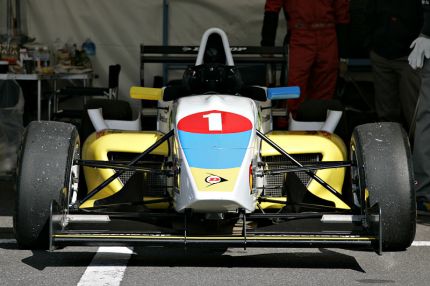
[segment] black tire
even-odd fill
[[[415,236],[416,226],[416,208],[413,173],[410,148],[407,136],[400,124],[388,122],[382,123],[371,123],[358,126],[353,131],[351,142],[351,161],[357,165],[351,168],[351,175],[354,182],[352,189],[360,196],[366,187],[368,191],[368,200],[359,199],[361,206],[370,207],[378,202],[381,209],[382,225],[382,248],[386,251],[396,251],[403,250],[410,246]]]
[[[15,236],[19,247],[33,249],[48,247],[49,218],[50,204],[53,199],[61,203],[70,198],[61,197],[61,190],[65,187],[70,189],[72,184],[76,182],[77,178],[72,178],[72,167],[74,158],[79,158],[79,135],[74,125],[67,123],[50,121],[44,122],[33,121],[26,128],[21,146],[18,163],[17,184],[15,202],[15,210],[13,218]]]

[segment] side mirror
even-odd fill
[[[295,99],[300,97],[300,87],[296,86],[291,86],[289,87],[281,87],[267,88],[267,98],[271,100]]]
[[[163,95],[163,89],[161,88],[152,88],[146,87],[132,86],[130,90],[130,97],[134,99],[152,100],[157,101],[162,99]]]

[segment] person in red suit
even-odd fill
[[[274,46],[278,22],[279,12],[283,8],[287,22],[287,34],[284,43],[289,45],[287,78],[289,86],[298,86],[302,89],[300,99],[288,100],[288,111],[294,115],[297,111],[301,102],[307,99],[332,99],[335,92],[339,68],[345,70],[347,63],[347,32],[349,20],[349,0],[266,0],[261,42],[261,46]]]

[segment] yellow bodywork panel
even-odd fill
[[[144,87],[134,86],[130,88],[130,97],[134,99],[138,99],[151,100],[157,101],[162,99],[163,91],[163,89],[159,88],[152,88]]]
[[[82,159],[87,160],[95,160],[108,161],[108,152],[133,153],[139,154],[143,152],[163,136],[162,133],[151,131],[133,131],[105,130],[100,132],[94,133],[84,142],[82,153]],[[346,160],[346,148],[342,140],[336,135],[324,132],[280,131],[275,131],[266,135],[289,154],[313,154],[317,153],[322,155],[322,161],[342,161]],[[114,170],[88,167],[84,167],[84,172],[88,189],[88,192],[92,190],[114,174]],[[332,169],[317,170],[316,175],[333,187],[335,190],[341,193],[345,175],[345,168],[332,168]],[[308,186],[309,191],[321,198],[333,202],[337,208],[341,208],[348,209],[349,207],[314,180],[311,180]],[[119,179],[116,179],[93,197],[80,206],[80,208],[86,208],[93,207],[96,200],[102,199],[110,196],[122,189],[123,185]],[[262,141],[261,152],[262,157],[280,155],[277,151],[266,143]],[[169,153],[168,143],[164,142],[150,154],[165,156],[167,157]],[[265,208],[281,207],[287,198],[272,198],[279,201],[280,205],[273,202],[262,203],[260,207]],[[174,149],[178,148],[176,141],[175,144]]]
[[[325,132],[317,131],[275,131],[266,135],[271,140],[283,149],[290,154],[305,154],[318,153],[322,155],[322,161],[345,161],[347,154],[346,148],[344,143],[337,135]],[[316,175],[326,182],[341,194],[345,175],[345,168],[332,168],[330,169],[324,169],[316,171]],[[316,181],[312,179],[308,186],[309,191],[320,198],[333,202],[337,208],[349,209],[348,206]],[[262,157],[282,155],[264,141],[261,148],[261,153]]]
[[[95,160],[108,161],[108,152],[135,153],[137,155],[145,151],[159,139],[164,135],[162,133],[150,131],[134,131],[108,130],[104,130],[92,134],[85,142],[83,146],[82,155],[82,160]],[[114,174],[114,169],[105,169],[99,168],[83,167],[86,180],[88,191],[92,190]],[[84,208],[93,207],[94,201],[105,198],[114,194],[120,190],[123,186],[122,182],[117,178],[102,190],[80,206],[80,208]],[[156,155],[168,156],[169,149],[167,141],[150,153]]]
[[[260,203],[260,207],[263,209],[280,209],[284,207],[286,202],[287,202],[287,198],[285,197],[271,197],[270,199],[274,201],[279,201],[279,203],[271,202],[262,202]]]

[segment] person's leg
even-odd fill
[[[316,52],[315,39],[311,30],[309,31],[297,29],[292,32],[289,48],[288,67],[288,86],[300,86],[300,98],[288,100],[288,112],[295,114],[297,111],[301,102],[308,97],[308,86],[310,71],[315,59]]]
[[[430,203],[430,63],[427,59],[422,70],[420,97],[418,101],[416,119],[416,124],[413,154],[413,161],[416,183],[416,192],[417,198],[424,198]],[[430,211],[430,205],[428,210]]]
[[[316,31],[315,36],[317,43],[317,58],[312,67],[309,83],[308,98],[311,99],[328,100],[333,99],[336,87],[339,66],[338,51],[336,33],[334,29],[324,29]]]
[[[375,107],[379,120],[383,121],[402,122],[403,120],[400,103],[398,90],[399,78],[394,69],[393,68],[393,62],[382,57],[371,51],[370,56],[372,64],[375,95]]]
[[[413,70],[409,64],[406,57],[397,60],[398,64],[398,71],[400,76],[399,87],[399,95],[400,101],[402,108],[402,112],[406,126],[405,126],[408,133],[412,126],[414,124],[413,119],[420,90],[421,80],[421,73],[417,70]]]

